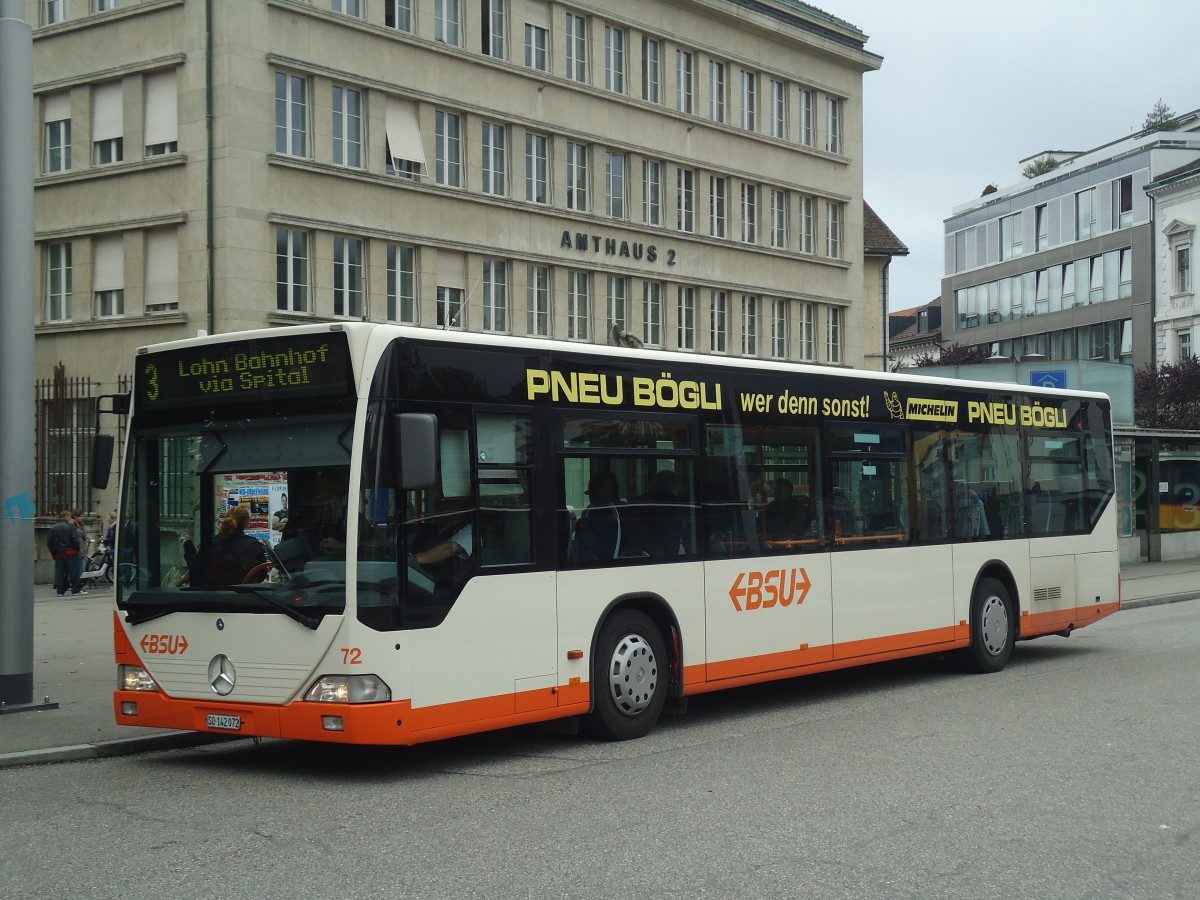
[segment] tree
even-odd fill
[[[1160,98],[1147,114],[1142,124],[1143,132],[1171,130],[1175,128],[1177,123],[1174,112]]]
[[[1148,428],[1200,430],[1200,359],[1191,355],[1175,364],[1148,365],[1134,373],[1134,395],[1135,421],[1138,426]]]
[[[1022,175],[1026,178],[1034,178],[1052,171],[1058,168],[1061,162],[1046,153],[1027,164],[1022,170]]]
[[[928,352],[916,358],[913,363],[914,367],[968,365],[986,362],[991,354],[986,345],[964,346],[956,343],[946,347],[941,347],[936,356]]]

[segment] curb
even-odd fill
[[[125,738],[89,743],[13,752],[0,754],[0,769],[21,766],[27,766],[86,760],[119,757],[160,750],[168,750],[247,739],[200,733],[180,732],[129,738]]]
[[[1200,594],[1194,592],[1158,596],[1146,598],[1127,600],[1121,602],[1121,610],[1133,609],[1200,599]]]

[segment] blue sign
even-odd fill
[[[1066,370],[1051,370],[1047,371],[1031,371],[1029,377],[1031,386],[1047,388],[1064,389],[1068,387]]]

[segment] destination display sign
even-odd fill
[[[346,335],[333,331],[199,345],[139,355],[135,375],[135,401],[139,412],[192,407],[216,407],[250,403],[289,401],[343,395],[351,390],[352,372]]]

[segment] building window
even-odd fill
[[[96,238],[93,247],[93,265],[94,315],[99,318],[121,316],[124,312],[123,300],[124,294],[124,236],[119,234]]]
[[[357,90],[334,86],[332,95],[333,109],[333,157],[334,163],[358,168],[362,166],[362,94]]]
[[[1000,218],[1000,256],[1002,260],[1008,260],[1020,256],[1022,252],[1022,212]]]
[[[172,227],[151,230],[146,233],[146,248],[144,305],[147,314],[159,314],[177,311],[179,306],[178,241],[177,228]]]
[[[788,215],[789,197],[788,192],[784,190],[772,189],[771,195],[772,201],[772,213],[771,242],[772,246],[778,249],[786,249],[788,245]]]
[[[1177,294],[1191,293],[1192,289],[1190,266],[1190,245],[1183,245],[1175,248],[1175,288]]]
[[[606,153],[606,197],[607,213],[611,218],[623,219],[627,218],[627,197],[626,174],[627,161],[625,155],[611,151]]]
[[[695,228],[694,213],[694,171],[681,168],[677,170],[677,227],[681,232],[693,233]]]
[[[748,131],[757,131],[757,74],[743,70],[741,74],[741,127]]]
[[[662,194],[663,190],[662,179],[664,163],[657,161],[643,160],[643,218],[645,225],[662,226]]]
[[[404,32],[413,32],[413,0],[385,0],[385,25]]]
[[[528,317],[527,330],[530,335],[547,336],[551,335],[551,306],[550,267],[529,265],[527,269],[527,303]]]
[[[588,80],[587,63],[587,50],[588,38],[586,17],[567,12],[566,17],[566,73],[568,78],[586,84]]]
[[[717,238],[725,238],[727,234],[727,181],[724,177],[710,176],[710,235]]]
[[[1132,250],[1127,248],[1119,251],[1119,288],[1118,297],[1125,298],[1132,295]]]
[[[1192,332],[1189,328],[1188,330],[1182,330],[1178,332],[1178,340],[1179,360],[1183,361],[1195,355],[1193,350],[1192,337]]]
[[[728,315],[728,301],[726,292],[713,290],[711,294],[710,317],[710,351],[716,353],[727,353]]]
[[[788,357],[788,301],[781,299],[774,299],[771,304],[771,354],[773,358],[784,359]]]
[[[123,87],[120,81],[100,85],[94,88],[92,94],[92,139],[93,145],[92,164],[99,166],[123,161]]]
[[[800,196],[799,241],[799,252],[811,254],[814,252],[814,240],[815,222],[814,213],[815,199],[809,196]]]
[[[695,350],[695,319],[696,315],[695,302],[695,288],[680,286],[677,292],[677,345],[680,350]]]
[[[642,99],[652,103],[661,103],[661,43],[657,40],[649,38],[643,38]]]
[[[783,82],[771,80],[771,136],[782,139],[787,138],[787,85]]]
[[[714,60],[710,60],[710,116],[713,121],[721,123],[726,122],[726,67],[724,63]]]
[[[797,308],[797,331],[799,359],[805,361],[811,361],[815,359],[815,305],[811,303],[800,303]]]
[[[1048,229],[1047,208],[1046,204],[1042,204],[1035,207],[1036,251],[1040,251],[1048,248]],[[965,266],[959,265],[957,270],[961,270]]]
[[[363,275],[364,277],[363,248],[363,240],[340,236],[334,236],[334,261],[333,284],[334,314],[338,316],[348,316],[362,319],[365,315]]]
[[[462,42],[461,17],[461,0],[434,0],[435,30],[435,40],[454,46],[460,46]]]
[[[503,332],[508,330],[508,263],[502,260],[485,260],[483,272],[483,330]]]
[[[438,285],[436,291],[436,324],[439,328],[450,329],[464,329],[464,289],[457,287]]]
[[[808,146],[813,146],[815,141],[814,136],[814,91],[802,88],[799,92],[799,139],[801,144]]]
[[[741,353],[746,356],[756,356],[758,351],[759,313],[759,297],[752,295],[742,295],[741,302]]]
[[[579,211],[586,211],[589,207],[588,191],[589,181],[589,170],[588,147],[584,145],[568,141],[567,146],[567,209]]]
[[[100,12],[112,10],[119,8],[122,0],[95,0],[95,11]]]
[[[826,103],[827,118],[826,127],[826,151],[839,154],[843,152],[842,131],[842,111],[843,101],[835,98],[827,98]]]
[[[541,71],[549,71],[549,29],[532,23],[525,23],[525,67]]]
[[[741,200],[742,242],[752,244],[757,243],[758,223],[758,186],[743,183],[741,187]]]
[[[605,32],[605,85],[607,90],[621,94],[625,93],[626,73],[626,31],[606,25]]]
[[[628,330],[627,292],[628,283],[626,278],[610,275],[607,277],[605,334],[616,338]]]
[[[677,49],[676,58],[676,107],[678,111],[690,114],[694,112],[694,57],[692,53]]]
[[[1095,230],[1094,201],[1094,188],[1076,193],[1076,240],[1081,240],[1091,237]]]
[[[503,125],[484,121],[482,125],[482,189],[484,193],[503,196],[507,194],[507,150],[506,129]]]
[[[549,183],[548,148],[549,140],[547,136],[533,133],[526,133],[526,201],[547,205],[549,201]]]
[[[72,244],[68,242],[47,244],[45,253],[46,267],[45,292],[46,306],[46,320],[50,322],[70,321],[72,313]]]
[[[331,10],[335,12],[358,18],[362,18],[362,0],[332,0]]]
[[[309,309],[308,289],[309,281],[309,235],[303,231],[278,227],[276,232],[277,244],[277,310],[306,313]]]
[[[422,170],[427,168],[415,103],[387,97],[385,113],[386,155],[385,169],[387,174],[410,180],[418,179]]]
[[[415,262],[415,251],[412,246],[388,243],[387,248],[387,318],[391,321],[414,324],[418,321],[417,316],[418,307],[416,293]]]
[[[1113,195],[1112,200],[1113,221],[1112,225],[1113,229],[1130,227],[1133,220],[1133,192],[1132,175],[1117,179],[1112,182]]]
[[[177,102],[176,72],[172,70],[147,75],[144,82],[144,157],[152,157],[178,151]]]
[[[842,204],[830,201],[827,205],[827,256],[831,258],[840,259],[842,255]]]
[[[65,21],[69,16],[69,0],[43,0],[42,7],[42,25],[49,25]]]
[[[507,15],[507,0],[482,0],[482,17],[481,52],[485,55],[500,59],[507,59],[508,26]]]
[[[44,155],[43,170],[47,173],[66,171],[71,169],[72,132],[70,114],[70,95],[65,93],[46,98],[43,102],[44,130]]]
[[[662,342],[662,283],[646,281],[643,285],[643,342],[650,346],[660,346]]]
[[[830,307],[827,311],[827,360],[831,363],[841,363],[843,359],[843,309],[836,307]]]
[[[568,274],[568,298],[567,319],[568,331],[567,335],[568,339],[585,340],[590,339],[590,275],[586,272],[572,269]]]
[[[435,119],[436,123],[435,178],[437,184],[454,187],[461,187],[462,150],[461,135],[461,121],[458,115],[438,110]]]
[[[282,72],[276,72],[275,114],[276,152],[283,154],[303,157],[308,155],[307,146],[308,115],[307,82],[303,77]]]

